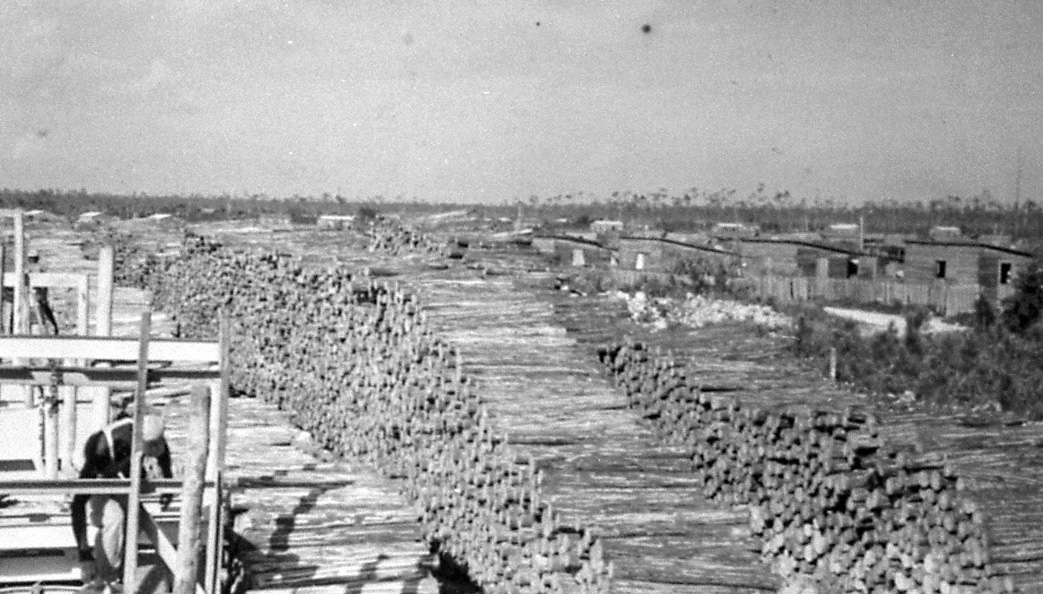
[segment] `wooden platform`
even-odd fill
[[[293,428],[287,413],[255,399],[237,398],[230,401],[226,480],[230,490],[235,532],[238,537],[234,557],[243,564],[248,578],[239,591],[296,592],[435,593],[439,585],[431,575],[435,562],[422,540],[416,512],[402,499],[394,485],[382,479],[372,470],[341,461],[326,461],[310,452],[308,436]],[[176,454],[185,452],[185,430],[177,421],[184,417],[179,413],[187,404],[187,396],[162,400],[176,467],[181,466]]]

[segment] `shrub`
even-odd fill
[[[1022,333],[1039,321],[1043,312],[1043,262],[1037,257],[1018,275],[1014,282],[1014,294],[1005,300],[1002,318],[1003,323],[1011,332]]]

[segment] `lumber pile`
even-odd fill
[[[233,538],[229,540],[228,591],[267,594],[286,591],[315,592],[346,588],[390,593],[435,594],[441,585],[432,574],[438,563],[422,536],[413,505],[399,494],[397,488],[374,471],[357,464],[322,459],[305,433],[292,427],[288,413],[255,399],[235,398],[229,402],[228,440],[224,481],[231,496]],[[174,456],[174,475],[180,475],[189,452],[186,390],[150,390],[150,402],[162,410],[167,426],[166,435]]]

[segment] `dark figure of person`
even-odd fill
[[[46,326],[50,329],[50,333],[55,336],[59,335],[59,327],[55,316],[49,304],[48,295],[48,289],[45,287],[33,287],[33,293],[39,325],[42,327]]]
[[[108,586],[119,582],[123,565],[127,503],[126,496],[76,494],[71,505],[72,525],[79,552],[81,568],[84,582],[101,582]],[[84,450],[85,461],[79,476],[83,479],[110,478],[128,478],[130,474],[133,421],[129,416],[124,415],[87,439]],[[172,478],[171,455],[163,435],[164,425],[162,417],[153,411],[147,411],[142,422],[143,444],[142,475],[147,478]],[[88,523],[96,532],[92,539],[88,539]]]

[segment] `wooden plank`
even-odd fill
[[[89,336],[89,318],[90,304],[89,277],[82,274],[77,285],[77,335],[82,336]]]
[[[80,479],[14,479],[0,480],[0,492],[12,495],[44,495],[67,494],[108,495],[127,495],[131,486],[129,479]],[[179,479],[153,479],[142,483],[142,493],[154,495],[169,494],[179,494],[183,486],[183,481]],[[207,481],[207,487],[213,487],[213,481]]]
[[[137,384],[137,370],[125,368],[99,367],[91,368],[59,366],[53,369],[60,374],[60,385],[84,387],[106,387],[127,390],[133,389]],[[148,381],[150,387],[167,384],[176,385],[191,382],[211,382],[220,378],[221,372],[215,369],[194,369],[160,368],[148,370]],[[0,383],[33,386],[49,386],[52,382],[52,368],[48,367],[12,366],[0,366]]]
[[[82,273],[31,272],[28,275],[28,288],[37,288],[79,289],[83,280],[88,278],[88,274]],[[18,287],[16,272],[5,272],[3,275],[3,281],[4,287]]]
[[[142,530],[153,544],[157,553],[162,561],[169,569],[177,566],[178,552],[174,545],[167,536],[165,532],[160,528],[150,513],[142,507],[140,513]],[[190,594],[193,592],[196,594],[206,594],[201,585],[196,583],[194,588],[190,588],[186,591]]]
[[[45,336],[18,336],[14,337],[0,337],[0,358],[80,359],[114,361],[137,361],[138,339],[113,337]],[[151,340],[147,346],[146,361],[172,361],[216,364],[220,362],[220,346],[218,342],[165,339]]]
[[[112,319],[114,284],[114,249],[110,246],[104,246],[100,249],[98,261],[98,287],[95,336],[111,337],[112,327]]]

